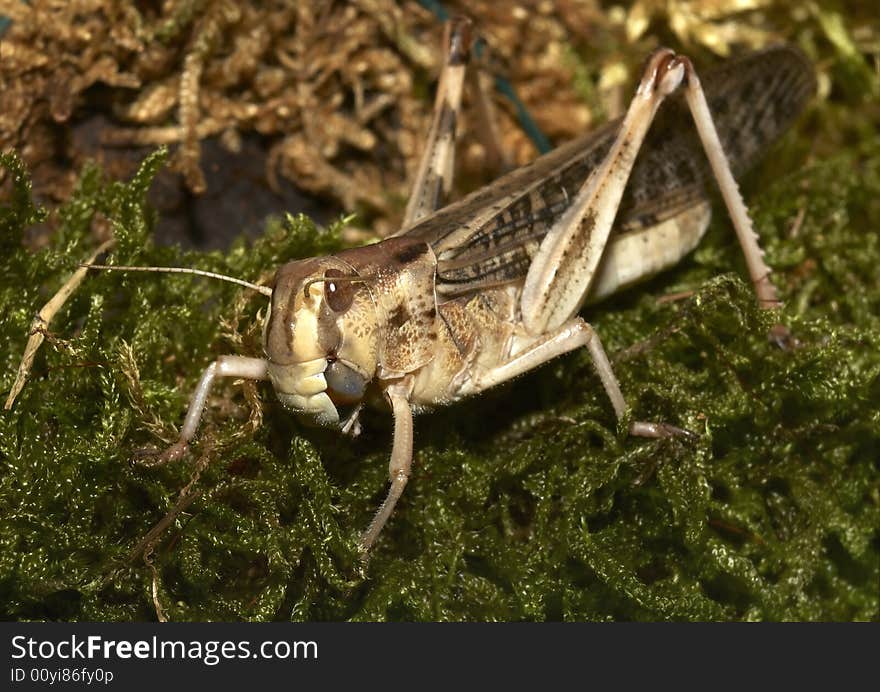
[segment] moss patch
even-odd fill
[[[834,80],[830,101],[815,109],[746,183],[745,192],[787,305],[778,315],[756,309],[728,223],[719,213],[704,244],[677,269],[587,312],[612,355],[635,418],[670,422],[700,433],[698,441],[643,441],[622,434],[585,352],[570,355],[487,395],[417,418],[414,475],[366,570],[357,560],[355,541],[385,493],[391,422],[385,411],[366,412],[364,434],[354,441],[303,426],[280,407],[267,384],[252,388],[225,381],[216,388],[191,458],[158,469],[130,466],[135,450],[172,441],[200,372],[217,354],[259,354],[258,311],[265,299],[225,284],[180,276],[92,274],[58,316],[14,409],[0,414],[0,617],[6,619],[173,620],[580,620],[584,619],[877,620],[880,576],[880,251],[875,227],[880,214],[880,146],[876,140],[878,79],[826,21],[829,39],[814,39]],[[109,223],[118,240],[115,263],[192,266],[254,280],[288,259],[326,253],[341,246],[339,225],[323,231],[301,216],[274,222],[254,245],[241,242],[225,253],[197,253],[153,246],[149,236],[156,219],[144,203],[145,192],[164,155],[159,152],[127,183],[109,181],[95,166],[83,170],[71,201],[53,212],[57,230],[49,247],[32,253],[21,244],[26,229],[46,217],[31,201],[27,174],[15,154],[0,158],[11,195],[0,207],[0,390],[9,392],[34,313],[91,251]],[[776,319],[789,325],[802,345],[787,353],[768,343],[766,333]],[[659,295],[693,291],[682,301],[658,301]]]

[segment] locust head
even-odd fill
[[[268,375],[280,401],[288,408],[313,418],[321,425],[338,425],[361,401],[377,367],[378,331],[375,305],[367,283],[351,265],[335,257],[322,257],[291,262],[281,267],[276,274],[270,310],[264,323],[263,346],[268,365]]]

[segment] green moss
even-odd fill
[[[483,396],[417,419],[415,468],[411,483],[364,571],[357,561],[355,541],[384,495],[391,424],[385,411],[366,412],[364,434],[355,441],[303,426],[280,407],[267,384],[257,387],[264,411],[262,426],[248,426],[253,409],[241,386],[226,382],[217,388],[191,460],[151,469],[128,465],[134,450],[172,438],[200,372],[217,354],[259,354],[255,314],[265,301],[226,284],[179,276],[100,274],[91,275],[59,315],[13,410],[0,414],[0,600],[3,619],[136,620],[157,618],[152,588],[166,617],[178,620],[392,619],[421,620],[668,619],[877,620],[880,573],[880,301],[877,223],[880,195],[880,147],[862,120],[829,107],[813,114],[805,129],[837,125],[835,153],[804,167],[804,138],[791,137],[745,188],[788,306],[780,315],[757,310],[725,218],[716,219],[704,244],[681,267],[588,312],[606,344],[637,418],[675,423],[700,433],[699,440],[640,441],[622,434],[585,352],[573,354]],[[95,246],[89,231],[101,218],[110,219],[119,242],[115,263],[194,266],[253,280],[290,258],[327,253],[341,246],[336,229],[321,231],[303,217],[272,223],[263,239],[219,255],[154,247],[148,237],[154,219],[144,203],[144,193],[164,154],[150,157],[130,184],[107,181],[94,166],[83,171],[74,199],[57,212],[58,231],[50,248],[32,254],[20,245],[24,229],[46,216],[32,204],[26,175],[15,155],[0,160],[14,180],[12,200],[0,209],[0,326],[4,392],[12,383],[33,314]],[[190,485],[198,494],[152,543],[148,561],[135,551]],[[777,318],[790,325],[802,346],[787,353],[768,343],[765,333]],[[658,295],[695,290],[686,301],[657,302]]]

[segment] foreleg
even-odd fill
[[[186,454],[189,443],[195,435],[205,408],[206,402],[215,378],[220,377],[235,377],[254,380],[267,380],[267,361],[262,359],[237,356],[221,356],[205,370],[192,396],[186,416],[177,441],[160,455],[144,463],[151,466],[164,464],[180,458]]]

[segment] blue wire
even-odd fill
[[[519,124],[542,154],[550,151],[552,147],[549,141],[532,118],[524,104],[517,96],[513,87],[508,80],[497,75],[494,79],[495,88],[513,103]],[[450,15],[441,2],[434,0],[419,0],[420,4],[435,15],[441,21],[447,21]],[[483,39],[478,39],[474,48],[477,58],[482,56],[485,45]]]
[[[520,125],[535,145],[541,155],[548,152],[553,148],[549,141],[532,118],[525,106],[516,95],[512,86],[506,79],[499,77],[495,77],[495,86],[497,90],[513,102]]]
[[[4,15],[0,14],[0,37],[2,37],[5,32],[12,23],[12,19]],[[29,4],[29,0],[20,0],[25,4]]]
[[[433,13],[440,21],[447,21],[450,17],[449,13],[443,6],[441,2],[434,0],[419,0],[420,4],[426,9]]]

